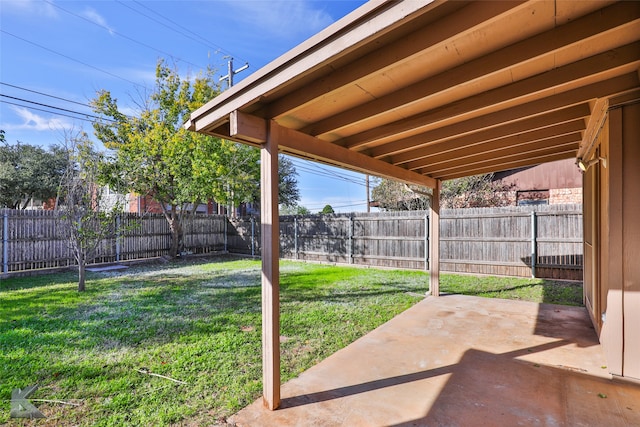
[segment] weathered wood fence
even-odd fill
[[[0,210],[2,221],[0,228],[0,273],[4,274],[34,270],[65,267],[76,265],[73,254],[63,234],[56,212],[37,210]],[[141,217],[135,214],[123,214],[116,217],[115,233],[100,243],[94,263],[110,263],[159,257],[168,254],[170,246],[170,233],[167,221],[162,215],[145,215]],[[184,226],[185,232],[184,240],[185,246],[190,253],[207,253],[224,250],[226,220],[225,216],[197,216]]]
[[[582,280],[582,209],[579,205],[451,210],[441,211],[440,253],[441,271]],[[285,216],[281,218],[281,258],[335,263],[415,269],[427,269],[429,265],[428,213],[423,211],[407,212],[337,214],[333,215]],[[5,274],[47,268],[74,266],[74,259],[58,228],[55,213],[48,211],[25,211],[3,210],[0,236],[1,272]],[[260,218],[229,218],[213,215],[196,217],[185,225],[184,251],[197,254],[223,252],[260,256]],[[158,257],[169,253],[170,235],[166,220],[160,215],[146,215],[142,217],[131,214],[124,214],[115,219],[118,231],[101,244],[95,263],[116,262]]]

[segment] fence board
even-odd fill
[[[538,277],[582,280],[582,210],[580,205],[442,210],[440,228],[441,271],[522,276],[532,276],[532,231],[536,232],[534,244],[536,265],[535,272]],[[282,258],[360,265],[418,269],[428,269],[428,218],[426,212],[362,213],[280,217],[280,249]],[[3,221],[0,231],[0,253],[3,273],[72,266],[76,262],[59,230],[55,212],[1,210]],[[229,218],[217,215],[195,217],[184,225],[184,249],[186,253],[203,254],[223,251],[254,256],[260,256],[260,218]],[[171,241],[168,223],[162,215],[146,215],[122,214],[118,219],[117,233],[105,239],[100,246],[95,262],[113,262],[158,257],[168,254]]]

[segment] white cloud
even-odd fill
[[[46,2],[35,0],[0,0],[2,3],[2,9],[3,13],[9,13],[32,16],[43,16],[53,18],[57,17],[58,13],[55,7],[51,4]]]
[[[2,128],[6,130],[15,131],[25,130],[34,131],[47,131],[69,129],[74,127],[73,122],[69,119],[57,117],[44,117],[33,112],[23,107],[11,106],[10,108],[15,112],[22,121],[20,124],[2,123]]]
[[[253,31],[283,38],[301,35],[313,35],[335,21],[326,11],[315,8],[310,2],[301,0],[297,1],[285,0],[272,0],[270,1],[232,1],[226,2],[226,7],[232,10],[231,15],[241,22],[254,27]]]
[[[80,14],[85,18],[101,26],[106,28],[112,36],[114,33],[114,29],[108,25],[105,19],[95,10],[91,8],[87,8]]]

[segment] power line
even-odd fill
[[[0,103],[3,103],[13,105],[32,110],[40,111],[59,116],[67,117],[79,120],[87,121],[95,124],[96,120],[94,119],[90,119],[81,117],[73,116],[67,114],[55,112],[35,107],[29,106],[24,105],[0,99]],[[83,114],[82,112],[78,114]]]
[[[0,82],[0,85],[5,85],[17,89],[21,90],[26,91],[40,95],[56,99],[75,104],[87,107],[92,108],[91,105],[72,100],[38,91],[11,84],[3,82]]]
[[[19,101],[33,104],[62,111],[94,118],[96,119],[110,121],[114,123],[117,122],[112,119],[100,117],[95,115],[67,109],[33,101],[17,97],[15,97],[0,93],[0,97],[3,97]]]
[[[80,64],[116,78],[127,82],[133,85],[141,88],[146,89],[144,85],[134,82],[128,79],[105,70],[94,66],[51,49],[16,35],[7,31],[3,29],[0,29],[0,33],[1,32],[8,35],[39,48],[55,54]]]
[[[362,201],[362,202],[350,204],[340,205],[335,205],[329,204],[332,208],[337,209],[341,208],[359,206],[366,205],[366,201]],[[320,205],[314,206],[308,207],[310,206],[304,206],[308,209],[320,209],[327,205],[325,204],[326,205]]]
[[[189,39],[197,42],[208,48],[213,48],[215,53],[220,52],[226,53],[228,55],[237,58],[244,62],[249,62],[214,43],[197,33],[162,14],[154,10],[141,2],[134,0],[133,2],[152,13],[169,22],[184,31],[181,31],[166,24],[152,17],[145,13],[130,6],[119,0],[115,0],[120,4],[158,24],[163,26]]]
[[[313,164],[307,165],[298,163],[294,161],[294,165],[296,168],[311,174],[324,177],[343,181],[357,185],[367,187],[364,179],[361,180],[351,176],[337,173]]]
[[[344,174],[336,171],[334,169],[330,169],[326,167],[324,167],[319,164],[315,162],[302,160],[303,159],[296,159],[298,163],[305,162],[302,164],[315,169],[323,172],[324,174],[331,175],[338,177],[342,179],[346,179],[350,181],[354,180],[355,178],[349,175]],[[363,184],[364,183],[365,179],[362,179]]]
[[[100,24],[85,17],[64,8],[59,5],[47,0],[45,2],[71,15],[88,22],[101,28],[105,29],[111,33],[137,44],[160,53],[184,62],[193,66],[197,68],[207,68],[175,56],[169,53],[156,48],[152,46],[109,28],[108,26]]]
[[[32,104],[62,111],[85,116],[90,117],[101,120],[106,120],[115,123],[116,121],[112,119],[106,118],[101,117],[90,114],[67,109],[33,101],[0,93],[0,97],[3,97],[15,100]]]

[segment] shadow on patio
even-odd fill
[[[640,425],[640,386],[611,381],[597,338],[585,309],[581,308],[455,295],[428,298],[282,386],[282,408],[273,412],[263,409],[261,399],[239,412],[230,420],[240,426],[331,426],[335,425],[368,426],[572,425],[600,425],[615,426]]]

